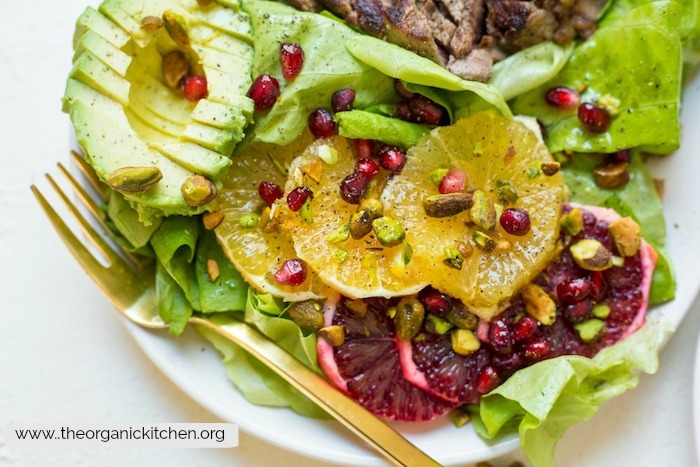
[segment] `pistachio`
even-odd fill
[[[319,183],[322,177],[323,171],[323,164],[319,161],[314,161],[301,168],[301,172],[314,182]]]
[[[411,261],[413,256],[413,248],[412,248],[411,244],[404,240],[402,247],[402,258],[403,264],[404,266],[408,265]]]
[[[466,356],[480,349],[480,342],[472,331],[463,329],[457,329],[451,332],[451,340],[452,350],[457,354]]]
[[[372,231],[372,220],[367,212],[363,210],[355,213],[351,216],[349,224],[350,233],[353,238],[357,240],[361,239]]]
[[[598,167],[593,170],[593,177],[596,184],[602,188],[611,189],[618,188],[627,184],[630,179],[628,162],[618,162],[616,163],[606,164]]]
[[[609,94],[604,94],[597,99],[597,106],[604,108],[612,117],[619,115],[621,103],[619,99]]]
[[[575,262],[583,269],[591,271],[600,271],[608,269],[612,267],[612,253],[598,241],[593,239],[583,239],[574,244],[569,248]]]
[[[516,203],[518,199],[518,195],[514,187],[508,182],[501,181],[497,181],[498,189],[498,197],[499,201],[505,205],[512,205]]]
[[[580,233],[583,228],[583,216],[581,211],[579,208],[575,208],[570,211],[562,216],[560,222],[561,227],[570,235],[576,235]]]
[[[624,266],[625,261],[623,257],[621,257],[613,255],[612,258],[612,263],[613,267],[620,267]]]
[[[224,213],[220,211],[213,212],[207,212],[202,215],[202,222],[206,230],[214,230],[222,222],[224,217]]]
[[[450,413],[450,417],[455,427],[459,428],[467,424],[470,420],[470,415],[468,411],[467,411],[465,407],[460,407],[453,409]]]
[[[486,234],[480,231],[473,231],[472,238],[476,246],[483,251],[487,252],[487,253],[491,252],[496,248],[497,244],[495,240]]]
[[[345,241],[349,239],[350,233],[350,223],[346,222],[339,227],[328,235],[325,239],[330,243],[340,243]]]
[[[474,250],[472,246],[468,243],[467,242],[463,242],[459,244],[457,248],[460,254],[463,259],[468,258],[472,255]]]
[[[194,207],[203,205],[209,202],[215,198],[217,194],[217,190],[214,183],[200,175],[196,175],[185,180],[181,187],[181,192],[185,200],[189,206]]]
[[[521,295],[525,304],[525,309],[527,313],[533,317],[543,325],[551,325],[556,320],[556,304],[548,294],[540,287],[534,284],[528,284],[522,290]]]
[[[605,319],[610,315],[611,311],[610,307],[608,305],[604,304],[595,304],[592,309],[592,313],[596,318]]]
[[[198,5],[202,7],[205,7],[210,5],[214,3],[214,0],[197,0]]]
[[[311,205],[312,197],[308,197],[300,209],[299,213],[303,223],[313,223],[313,217]]]
[[[394,306],[387,309],[386,314],[387,317],[393,320],[394,319],[396,315],[397,307]]]
[[[382,202],[378,199],[374,198],[363,198],[360,202],[358,207],[358,211],[363,210],[367,212],[371,220],[378,218],[383,216],[383,206]]]
[[[624,217],[612,223],[608,226],[608,230],[612,237],[618,251],[621,256],[634,256],[639,250],[641,246],[641,230],[639,225],[630,217]]]
[[[426,331],[432,334],[439,335],[443,335],[451,330],[453,326],[449,321],[431,313],[426,316],[425,320],[424,325]]]
[[[116,170],[109,175],[107,183],[114,190],[124,194],[138,194],[143,193],[156,185],[162,178],[162,172],[156,167],[125,167]]]
[[[447,320],[454,325],[459,328],[473,331],[477,329],[479,322],[479,320],[477,316],[463,308],[454,308],[447,314]]]
[[[529,179],[533,179],[540,175],[540,170],[536,167],[528,167],[525,171],[525,173],[528,178]]]
[[[279,210],[275,209],[274,211],[269,207],[265,207],[260,215],[260,224],[263,232],[268,233],[279,231],[280,225],[278,214],[279,214]]]
[[[152,31],[157,30],[163,26],[163,22],[162,18],[155,16],[146,16],[142,18],[141,24],[141,28],[145,30]]]
[[[439,186],[442,180],[449,170],[450,169],[441,168],[435,170],[431,172],[430,177],[431,183],[433,183],[436,187]]]
[[[183,53],[179,51],[172,51],[164,56],[162,62],[162,72],[165,83],[171,89],[175,89],[179,87],[190,72],[190,65],[187,59]]]
[[[459,250],[455,248],[449,246],[444,248],[445,253],[446,257],[443,261],[444,264],[454,269],[461,270],[463,263],[463,259]]]
[[[334,148],[328,145],[322,145],[317,148],[317,156],[327,164],[332,165],[336,164],[339,159],[339,155],[338,151]]]
[[[471,193],[450,193],[430,196],[424,199],[423,206],[426,213],[429,217],[437,217],[435,218],[449,217],[470,209],[473,203],[473,197]]]
[[[556,174],[560,171],[561,165],[559,162],[545,162],[541,164],[541,169],[545,176],[552,176]]]
[[[209,258],[206,263],[206,271],[210,281],[213,282],[217,280],[220,275],[220,270],[217,262],[214,258]]]
[[[405,238],[405,231],[398,221],[390,217],[383,216],[373,220],[372,225],[378,241],[384,246],[391,247],[401,244]]]
[[[333,247],[331,253],[333,258],[338,264],[342,264],[347,260],[349,255],[348,251],[342,248],[337,247]]]
[[[324,325],[324,316],[322,307],[317,301],[311,300],[294,302],[287,308],[286,312],[293,322],[299,326],[303,332],[315,332],[321,329]]]
[[[344,307],[352,313],[359,318],[364,318],[367,312],[368,306],[364,300],[359,299],[357,300],[346,300],[344,303]]]
[[[343,327],[338,325],[333,325],[321,329],[319,332],[319,336],[329,342],[333,347],[337,347],[341,345],[345,342],[345,332]]]
[[[605,327],[605,322],[599,319],[593,318],[579,323],[575,323],[573,326],[576,331],[581,339],[583,341],[588,343],[597,340],[601,335]]]
[[[256,214],[246,214],[241,216],[239,220],[239,224],[242,228],[246,229],[255,227],[259,224],[260,220],[260,216]]]
[[[409,341],[418,334],[422,325],[425,313],[424,307],[418,299],[414,297],[403,297],[397,305],[394,318],[397,335],[401,341]]]
[[[170,10],[166,10],[163,14],[162,17],[165,28],[172,40],[180,47],[189,47],[189,42],[188,27],[185,18],[181,15]]]
[[[480,190],[476,190],[473,194],[473,203],[469,211],[469,217],[472,223],[485,230],[492,231],[495,229],[497,222],[496,212],[493,200],[484,192]]]

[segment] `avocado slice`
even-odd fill
[[[105,0],[97,10],[88,7],[78,19],[74,36],[74,62],[64,93],[63,110],[70,115],[79,142],[98,175],[105,181],[116,170],[126,167],[157,166],[164,177],[157,184],[143,193],[119,195],[137,212],[142,223],[153,226],[164,215],[194,215],[210,209],[208,204],[194,207],[188,206],[181,192],[182,182],[195,175],[203,175],[218,185],[231,164],[230,157],[236,145],[243,139],[254,110],[253,102],[245,95],[251,84],[253,52],[249,17],[241,12],[237,2],[224,2],[233,8],[215,4],[202,8],[195,3],[133,0]],[[180,90],[167,88],[162,75],[162,56],[179,49],[189,59],[191,74],[204,74],[208,83],[208,97],[195,103],[187,101]],[[175,43],[164,27],[154,31],[140,28],[143,16],[161,16],[169,9],[182,19],[189,41]]]

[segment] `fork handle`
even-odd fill
[[[375,416],[338,390],[321,377],[259,332],[243,322],[234,321],[226,324],[218,325],[202,318],[192,317],[190,323],[208,328],[231,340],[265,364],[280,376],[374,448],[394,464],[402,466],[432,467],[440,465],[397,432]]]

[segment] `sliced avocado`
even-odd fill
[[[75,62],[66,86],[63,109],[71,116],[79,142],[99,176],[106,181],[114,171],[127,167],[157,166],[164,177],[144,193],[123,195],[124,200],[138,212],[139,219],[147,225],[166,215],[194,215],[208,209],[208,205],[189,207],[181,192],[183,182],[196,174],[205,176],[218,185],[231,163],[229,158],[236,144],[243,139],[245,128],[252,118],[254,104],[245,95],[251,83],[253,50],[250,44],[250,26],[248,17],[216,4],[203,8],[192,1],[187,3],[137,0],[107,0],[96,10],[88,8],[78,21],[75,37]],[[204,74],[208,83],[208,97],[195,104],[186,100],[181,89],[172,89],[164,84],[162,62],[164,54],[180,49],[189,60],[192,74]],[[143,16],[162,16],[166,9],[176,12],[196,34],[188,35],[189,44],[176,44],[164,27],[150,32],[140,28]],[[231,46],[230,53],[220,49],[225,43]],[[200,37],[219,45],[211,48]]]
[[[74,60],[78,58],[85,51],[89,51],[107,65],[119,75],[124,77],[131,62],[131,57],[116,47],[94,31],[88,30],[79,41],[76,47],[74,55]]]
[[[191,122],[185,129],[181,136],[181,139],[199,144],[214,151],[218,152],[227,156],[231,155],[235,146],[234,135],[229,131],[215,128],[195,122]]]
[[[127,32],[134,41],[141,47],[145,47],[151,39],[151,34],[147,31],[141,28],[140,21],[139,23],[120,7],[122,3],[126,4],[130,3],[123,0],[105,0],[100,6],[98,10]]]
[[[191,117],[193,121],[208,125],[217,128],[228,130],[242,136],[243,130],[247,124],[253,113],[254,107],[253,101],[246,97],[241,96],[238,105],[223,104],[214,102],[207,99],[203,99],[198,102],[193,112]]]
[[[85,51],[75,62],[69,76],[86,84],[96,90],[116,100],[124,105],[128,105],[130,82],[118,74],[89,51]]]
[[[73,47],[76,48],[80,40],[88,30],[92,30],[116,47],[121,48],[129,42],[130,36],[121,28],[106,17],[91,7],[88,7],[78,19],[73,39]]]
[[[193,143],[168,143],[164,144],[155,144],[151,146],[173,161],[194,172],[215,180],[219,180],[223,178],[228,168],[232,163],[231,159],[220,154]]]

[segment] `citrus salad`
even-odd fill
[[[697,61],[700,12],[696,1],[682,0],[584,2],[506,1],[453,2],[295,1],[291,5],[261,0],[106,0],[96,9],[88,7],[76,22],[74,64],[67,81],[64,104],[86,158],[110,190],[103,212],[117,243],[154,264],[159,315],[178,336],[193,314],[220,323],[245,320],[376,415],[391,420],[422,422],[449,414],[458,428],[469,423],[485,439],[518,430],[524,450],[535,465],[551,465],[556,441],[572,423],[591,417],[602,403],[637,383],[636,371],[655,372],[659,348],[670,326],[659,319],[646,320],[647,306],[674,299],[675,282],[666,251],[661,185],[645,170],[644,158],[667,155],[679,147],[679,115],[683,70]],[[305,416],[326,417],[319,408],[234,344],[206,329],[198,329],[222,354],[233,383],[251,403],[289,408]]]

